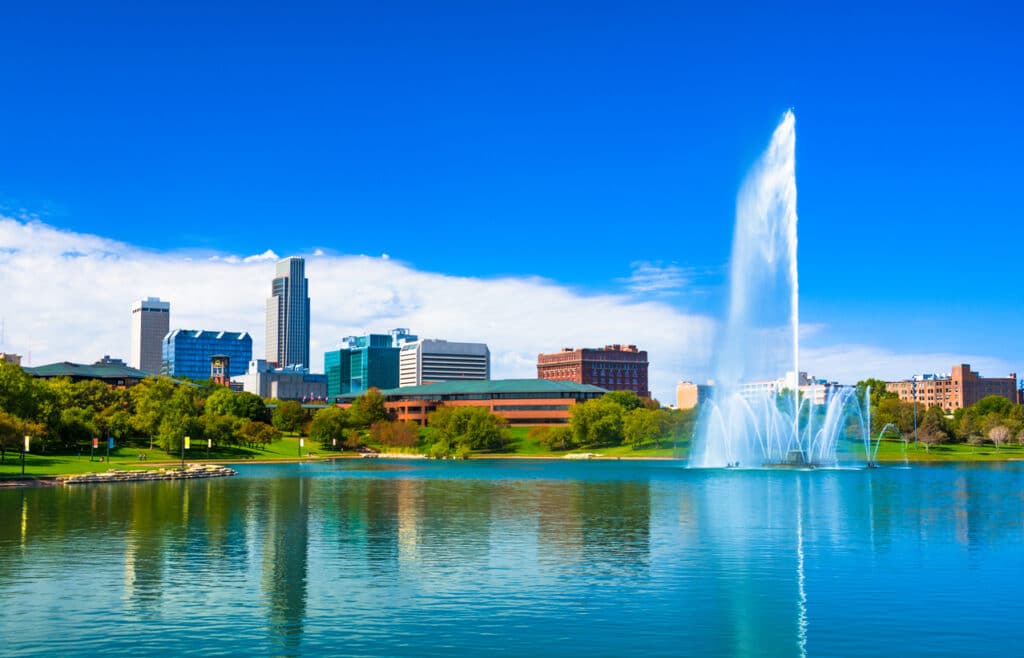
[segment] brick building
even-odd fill
[[[609,390],[626,390],[636,392],[640,397],[649,398],[647,352],[638,350],[635,345],[621,345],[616,344],[600,348],[585,348],[579,349],[565,348],[558,353],[538,354],[537,371],[538,378],[554,381],[564,381],[596,386]]]
[[[506,418],[512,426],[564,425],[568,423],[572,406],[602,396],[608,391],[594,386],[544,380],[517,380],[456,380],[380,391],[385,398],[385,406],[394,419],[426,425],[428,414],[441,406],[477,406],[486,408],[492,413]],[[340,408],[349,408],[358,394],[349,393],[334,399]]]
[[[902,401],[911,402],[915,399],[926,407],[939,405],[947,412],[973,405],[986,396],[997,395],[1016,403],[1020,403],[1016,374],[1011,372],[1008,378],[986,378],[971,370],[969,364],[959,364],[954,366],[950,375],[937,375],[929,374],[916,376],[909,380],[890,382],[886,384],[887,391],[896,393]]]

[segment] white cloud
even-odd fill
[[[321,370],[323,351],[334,348],[340,336],[407,326],[420,336],[488,342],[494,377],[534,377],[537,353],[567,346],[593,346],[615,343],[636,344],[649,352],[651,387],[656,396],[669,402],[674,396],[674,384],[682,375],[707,372],[714,324],[710,318],[686,313],[661,302],[640,300],[631,295],[583,294],[554,282],[534,277],[468,278],[421,271],[387,257],[317,255],[307,259],[312,312],[311,350],[314,369]],[[130,332],[130,305],[133,300],[154,295],[171,302],[171,327],[250,331],[257,356],[263,354],[265,305],[277,256],[271,249],[256,256],[155,252],[93,235],[74,233],[43,224],[0,218],[0,315],[6,320],[6,350],[32,354],[35,365],[60,360],[92,362],[104,354],[127,357]]]
[[[312,309],[311,352],[314,370],[322,369],[323,351],[334,348],[341,336],[406,327],[423,337],[487,342],[491,350],[494,377],[534,377],[537,352],[614,343],[634,343],[649,352],[651,390],[661,401],[674,401],[674,384],[682,378],[701,382],[709,376],[716,322],[705,316],[689,314],[663,302],[644,299],[652,287],[629,294],[584,294],[552,281],[534,277],[472,278],[425,272],[388,257],[313,255],[307,261]],[[263,355],[265,304],[278,255],[269,249],[255,256],[149,251],[102,237],[62,230],[41,223],[0,217],[0,318],[4,319],[6,340],[0,350],[31,354],[34,365],[61,360],[91,362],[106,354],[127,358],[130,333],[131,301],[152,295],[171,301],[171,327],[251,332],[255,355]],[[805,325],[800,335],[815,342],[801,347],[801,370],[848,384],[867,377],[898,379],[922,372],[948,372],[951,365],[967,361],[984,376],[1004,376],[1013,369],[1007,361],[983,355],[936,353],[901,354],[874,346],[854,344],[828,345],[826,325]]]
[[[692,282],[691,271],[676,265],[663,266],[660,262],[637,261],[630,264],[633,269],[631,276],[627,278],[619,279],[632,293],[645,294],[676,295],[683,288]]]

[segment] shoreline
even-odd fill
[[[668,461],[687,462],[685,458],[662,456],[632,456],[602,455],[598,453],[576,457],[565,455],[510,454],[476,454],[465,460],[436,460],[420,453],[384,453],[369,455],[361,453],[351,453],[309,458],[212,460],[201,460],[186,462],[186,466],[255,464],[264,465],[326,462],[367,459],[422,461],[524,460],[577,462],[582,461],[629,461]],[[65,479],[77,476],[105,473],[118,468],[116,464],[106,471],[96,471],[88,473],[74,473],[39,475],[0,475],[0,488],[17,487],[60,486]],[[1016,463],[1023,462],[1024,458],[1014,456],[1003,459],[973,460],[940,459],[922,460],[877,460],[878,464],[885,467],[922,465],[927,466],[946,464]],[[155,467],[180,466],[180,461],[158,461],[146,465]],[[131,469],[123,472],[130,472],[143,469]]]

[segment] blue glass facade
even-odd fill
[[[225,332],[175,329],[166,335],[163,340],[161,373],[169,376],[205,380],[210,378],[212,356],[217,355],[227,356],[230,360],[228,370],[229,377],[239,376],[246,373],[249,362],[252,358],[252,338],[247,332]]]
[[[344,394],[364,392],[370,388],[389,389],[397,387],[399,382],[399,344],[403,341],[417,339],[407,330],[395,330],[388,334],[372,334],[361,336],[346,337],[343,341],[345,348],[325,353],[324,360],[328,384],[328,398]]]

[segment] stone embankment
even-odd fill
[[[132,482],[220,477],[235,476],[237,472],[227,467],[216,465],[205,465],[189,464],[186,469],[164,469],[154,470],[122,471],[114,469],[101,473],[92,473],[69,476],[61,480],[63,484],[78,484],[116,482]]]

